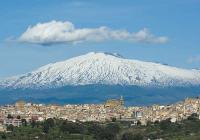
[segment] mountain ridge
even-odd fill
[[[60,87],[68,85],[87,85],[94,84],[117,85],[123,85],[146,86],[157,86],[161,87],[172,86],[183,86],[200,85],[200,71],[193,69],[183,69],[157,63],[150,62],[146,62],[132,59],[127,59],[120,55],[115,53],[99,52],[91,52],[84,55],[79,56],[68,59],[67,60],[48,64],[28,73],[16,76],[10,77],[0,81],[0,87],[7,88],[53,88]]]

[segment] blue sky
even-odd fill
[[[185,68],[200,68],[200,40],[199,36],[200,32],[200,20],[199,16],[200,12],[200,0],[156,0],[152,1],[144,0],[125,0],[121,1],[111,0],[103,0],[99,1],[91,0],[84,1],[56,0],[34,0],[30,1],[24,0],[3,0],[0,5],[0,78],[27,72],[46,64],[67,59],[68,58],[86,53],[91,51],[112,52],[119,53],[125,57],[147,61],[151,61],[170,64],[169,65]],[[59,44],[45,45],[30,43],[25,43],[16,41],[27,29],[30,25],[34,26],[39,23],[47,23],[54,20],[63,22],[67,21],[72,23],[77,28],[88,28],[93,29],[105,26],[114,30],[125,30],[131,33],[140,31],[141,29],[148,28],[153,35],[158,36],[166,36],[169,40],[165,43],[149,43],[122,41],[113,40],[98,42],[86,42],[75,44],[65,43]]]

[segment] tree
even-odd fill
[[[88,129],[87,129],[89,134],[93,134],[95,139],[98,140],[112,140],[116,138],[116,134],[119,132],[120,128],[118,124],[112,123],[106,125],[108,126],[103,126],[98,123],[92,122],[89,124],[88,125]]]
[[[36,126],[36,122],[33,120],[32,119],[31,124],[32,128],[34,128]]]
[[[19,114],[17,117],[17,119],[20,119],[21,118]]]
[[[139,126],[141,125],[141,121],[139,119],[137,122],[138,127]]]
[[[125,132],[122,136],[121,140],[133,140],[134,137],[132,133],[128,132],[126,134]]]
[[[114,140],[116,139],[116,135],[119,133],[120,129],[120,128],[119,124],[115,123],[110,123],[105,126],[107,127],[100,127],[100,131],[96,134],[96,139],[101,140]]]
[[[112,122],[116,122],[116,118],[114,117],[110,120],[112,120]]]
[[[10,114],[8,114],[7,117],[9,119],[13,119],[13,116]]]
[[[198,114],[196,113],[192,113],[194,114],[190,114],[192,115],[188,117],[188,120],[197,120],[198,118]]]
[[[170,119],[171,121],[171,118],[164,120],[160,122],[160,127],[162,130],[166,130],[170,128],[171,123]]]
[[[7,126],[7,131],[13,131],[14,130],[14,126],[11,124]]]
[[[6,139],[6,136],[4,132],[1,137],[2,139]]]
[[[77,133],[82,133],[84,130],[84,128],[82,124],[80,123],[76,123],[70,122],[64,121],[66,122],[63,122],[61,126],[60,127],[60,128],[62,132]]]
[[[26,119],[22,119],[21,121],[23,126],[27,126],[27,122]]]
[[[104,128],[103,131],[100,132],[97,139],[100,140],[114,140],[116,136],[114,133],[110,133],[110,132],[105,130]]]
[[[108,132],[116,134],[119,133],[120,129],[120,128],[119,124],[115,123],[109,123],[111,124],[107,124],[106,128],[106,132],[107,130]]]
[[[157,120],[153,123],[156,125],[160,124],[159,123],[159,121]]]
[[[88,131],[89,133],[96,134],[100,132],[102,128],[101,129],[101,125],[100,127],[99,125],[95,123],[92,123],[88,125]]]
[[[151,126],[152,124],[152,122],[148,120],[147,122],[147,126]]]
[[[55,125],[54,120],[55,119],[49,118],[43,123],[46,123],[49,127],[53,127]]]
[[[132,132],[126,132],[128,133],[124,133],[121,139],[122,140],[143,140],[143,136],[142,135],[138,133],[136,134],[130,133]]]
[[[142,135],[139,133],[133,135],[133,140],[143,140],[143,135]]]
[[[88,125],[88,130],[89,134],[93,134],[95,137],[96,139],[99,134],[103,129],[103,127],[96,123],[92,123]]]
[[[50,118],[48,118],[48,119],[44,121],[43,127],[43,131],[44,133],[48,133],[50,128],[54,127],[55,124],[54,119]]]
[[[49,131],[50,126],[46,123],[44,123],[43,127],[43,131],[44,133],[48,133]]]

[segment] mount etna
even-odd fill
[[[191,70],[178,68],[156,63],[133,60],[123,58],[122,55],[109,53],[98,53],[92,52],[87,54],[69,59],[65,61],[49,64],[31,72],[24,74],[3,79],[0,82],[0,101],[2,104],[15,102],[16,100],[23,99],[27,101],[42,103],[56,103],[60,104],[73,103],[97,103],[102,102],[109,98],[117,98],[122,95],[124,96],[126,105],[141,105],[158,104],[156,103],[164,104],[171,103],[182,99],[186,97],[192,97],[200,95],[200,70],[192,69]]]

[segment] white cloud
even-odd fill
[[[114,30],[107,27],[103,26],[96,28],[75,28],[75,27],[71,22],[51,21],[52,22],[43,23],[39,23],[34,26],[30,26],[18,39],[18,41],[22,42],[47,45],[49,44],[64,43],[70,43],[74,44],[84,42],[99,42],[112,40],[119,41],[139,42],[146,43],[166,43],[168,40],[168,38],[163,36],[156,36],[152,34],[149,30],[145,28],[135,33],[131,33],[126,30]]]
[[[200,55],[196,55],[198,56],[191,57],[186,61],[189,63],[198,63],[199,62],[200,64]]]

